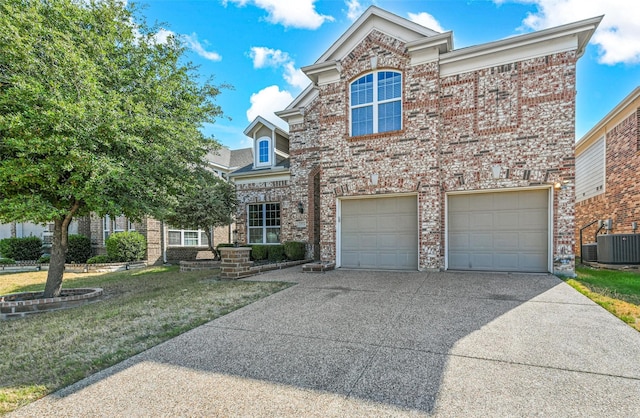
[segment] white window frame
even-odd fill
[[[272,138],[266,136],[262,136],[256,140],[255,151],[255,167],[261,167],[270,166],[272,165],[273,157]],[[260,146],[262,142],[267,142],[267,161],[260,162]]]
[[[263,203],[258,203],[248,204],[246,209],[247,223],[246,221],[247,231],[247,244],[270,245],[275,245],[280,244],[281,237],[282,219],[281,205],[280,202],[265,202]],[[278,211],[278,226],[266,225],[266,217],[267,205],[272,205],[270,204],[278,205],[277,209]],[[251,226],[249,215],[251,206],[261,206],[261,215],[262,225],[258,226]],[[268,242],[267,237],[267,229],[275,229],[278,229],[278,242]],[[262,230],[262,242],[250,242],[251,230],[258,230],[258,229]]]
[[[167,231],[167,247],[206,247],[208,244],[205,236],[203,236],[206,232],[202,229],[193,230],[189,229],[181,229],[169,228]],[[185,233],[197,233],[197,241],[196,245],[188,244],[185,243]],[[176,232],[180,233],[180,244],[171,244],[169,241],[169,233]]]
[[[360,136],[371,135],[380,133],[378,124],[379,122],[379,106],[382,104],[400,101],[400,126],[399,130],[385,131],[382,133],[391,132],[396,132],[403,129],[403,75],[400,71],[388,69],[384,69],[364,74],[352,81],[349,85],[349,128],[350,136],[354,136],[353,131],[353,110],[359,108],[372,107],[372,115],[373,123],[372,132],[368,134],[361,134],[355,135],[356,137]],[[385,72],[389,72],[397,74],[400,76],[400,96],[388,99],[378,101],[378,75]],[[373,98],[371,102],[355,105],[355,106],[351,104],[353,100],[351,90],[352,85],[368,75],[373,75]]]

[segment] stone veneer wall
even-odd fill
[[[375,30],[342,61],[339,82],[318,86],[318,95],[305,109],[303,123],[290,125],[291,183],[237,185],[238,195],[244,205],[238,216],[244,223],[246,203],[277,201],[282,203],[282,241],[291,239],[311,241],[313,230],[313,174],[320,172],[321,262],[331,263],[336,261],[336,225],[337,199],[342,197],[393,194],[417,194],[419,204],[419,269],[435,269],[444,268],[445,199],[448,192],[472,190],[495,190],[528,187],[550,188],[557,182],[568,181],[564,187],[553,191],[553,255],[555,272],[569,274],[574,272],[574,140],[576,51],[571,51],[441,78],[437,62],[411,66],[404,43]],[[355,137],[349,137],[349,83],[371,71],[372,56],[377,56],[377,70],[400,70],[403,75],[403,127],[401,131]],[[293,209],[298,201],[306,202],[308,209],[303,216]],[[500,166],[499,178],[493,178],[491,166]],[[245,242],[246,226],[239,228],[240,242]],[[375,187],[369,180],[374,173],[380,177]]]
[[[606,146],[605,157],[606,164],[605,187],[604,193],[576,203],[576,224],[575,233],[578,240],[580,228],[595,220],[613,219],[613,233],[632,233],[632,222],[637,222],[640,226],[640,186],[638,182],[640,170],[640,107],[628,117],[607,131],[605,141]],[[585,243],[594,242],[593,238],[598,226],[594,225],[583,232]],[[576,242],[576,253],[580,254],[579,242]]]

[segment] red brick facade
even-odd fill
[[[336,263],[338,200],[344,197],[409,194],[418,196],[419,270],[445,268],[445,203],[449,192],[517,190],[524,188],[546,188],[552,197],[552,244],[553,272],[570,275],[574,274],[574,139],[577,49],[552,52],[539,56],[463,71],[451,71],[444,76],[439,59],[414,60],[407,44],[395,37],[373,28],[343,58],[330,57],[340,62],[331,68],[332,73],[316,84],[312,99],[302,102],[298,116],[289,114],[290,178],[289,184],[273,185],[262,183],[238,185],[237,190],[241,202],[278,201],[282,207],[282,240],[304,240],[312,244],[319,219],[320,260],[327,263]],[[368,73],[388,69],[402,73],[402,129],[398,131],[350,137],[349,83]],[[239,215],[240,242],[244,242],[245,214],[243,210]],[[303,215],[294,210],[299,200],[307,209]],[[325,71],[321,61],[311,71]],[[376,186],[371,180],[373,173],[379,177]],[[313,183],[319,173],[319,189]]]
[[[612,219],[612,233],[632,233],[632,222],[640,223],[640,187],[638,183],[640,170],[640,106],[640,99],[636,99],[633,103],[621,110],[619,116],[603,126],[581,141],[588,141],[592,138],[597,139],[605,135],[605,182],[604,193],[582,201],[576,204],[576,237],[579,233],[579,229],[595,220]],[[585,243],[594,242],[595,233],[598,227],[594,225],[584,230]],[[575,250],[580,254],[579,244]]]

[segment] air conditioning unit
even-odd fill
[[[597,260],[597,248],[598,244],[596,243],[593,243],[589,244],[583,244],[581,250],[581,258],[583,262],[596,262]]]
[[[605,264],[640,264],[640,234],[608,234],[597,236],[597,262]]]

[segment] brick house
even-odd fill
[[[640,170],[640,87],[637,87],[576,143],[576,237],[579,230],[594,221],[612,219],[611,231],[615,233],[634,233],[633,223],[640,224],[640,188],[638,181]],[[595,224],[583,231],[584,243],[592,242],[599,225]],[[579,254],[582,250],[576,244],[576,250]]]
[[[123,216],[113,218],[109,216],[100,217],[94,214],[72,221],[69,230],[69,234],[81,234],[87,236],[91,239],[93,254],[106,254],[105,241],[111,234],[124,231],[136,231],[145,236],[147,243],[147,259],[150,264],[161,264],[165,261],[170,262],[208,258],[213,256],[207,246],[207,239],[204,230],[187,230],[174,228],[167,224],[147,216],[139,221],[134,222]],[[228,180],[230,173],[244,166],[253,160],[253,148],[234,150],[226,148],[221,148],[213,152],[209,153],[206,157],[210,169],[221,178]],[[24,223],[0,224],[0,238],[36,236],[42,239],[45,246],[50,246],[53,224],[40,225],[29,222]],[[232,242],[232,234],[235,224],[224,227],[215,228],[213,235],[214,244],[227,243]]]
[[[545,271],[574,275],[574,137],[576,65],[601,17],[458,50],[453,48],[452,32],[439,33],[372,6],[313,64],[302,69],[312,82],[285,110],[276,113],[289,123],[289,133],[279,132],[263,120],[255,121],[245,133],[254,139],[255,162],[232,176],[241,206],[237,215],[238,242],[307,241],[310,256],[338,267],[418,270],[441,269],[523,271]]]

